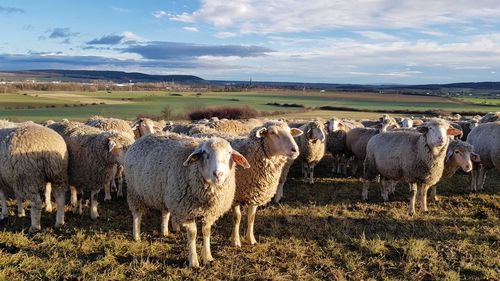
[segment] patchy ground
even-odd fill
[[[211,265],[196,269],[186,268],[187,251],[185,233],[181,232],[166,238],[159,237],[159,213],[153,211],[143,218],[142,242],[131,242],[131,217],[125,200],[117,199],[100,205],[101,217],[93,223],[87,215],[81,217],[68,212],[65,227],[53,230],[55,215],[44,213],[42,221],[43,230],[36,234],[28,234],[29,218],[15,218],[14,200],[9,201],[10,217],[0,223],[0,279],[18,280],[51,279],[81,279],[114,280],[161,279],[256,280],[359,280],[372,278],[378,280],[500,280],[500,173],[490,171],[485,190],[479,193],[471,193],[467,190],[468,175],[459,175],[438,185],[438,190],[441,200],[435,204],[430,204],[430,212],[410,218],[407,214],[407,186],[399,186],[391,202],[383,203],[376,186],[372,185],[368,202],[361,202],[361,184],[354,179],[330,178],[329,166],[317,170],[318,182],[313,185],[304,184],[298,179],[291,178],[285,188],[285,197],[281,204],[273,204],[258,210],[256,222],[256,238],[260,244],[238,248],[229,246],[231,216],[224,216],[213,230],[212,249],[215,260]]]

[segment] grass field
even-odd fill
[[[204,93],[199,96],[192,92],[182,92],[180,96],[176,96],[169,92],[115,92],[111,93],[103,92],[54,92],[30,91],[13,94],[0,94],[0,117],[18,121],[30,120],[39,121],[50,119],[58,120],[65,118],[81,120],[93,115],[101,115],[132,119],[141,113],[154,114],[159,114],[166,105],[170,105],[177,114],[191,108],[201,106],[238,106],[249,105],[261,111],[277,111],[296,112],[297,108],[278,107],[265,104],[270,102],[302,104],[306,107],[315,107],[327,105],[360,109],[368,111],[381,109],[390,110],[403,110],[408,109],[417,110],[440,109],[451,111],[477,111],[481,112],[500,111],[500,106],[486,106],[465,102],[455,101],[440,97],[369,93],[331,92],[320,93],[316,92],[288,91],[283,90],[279,91],[252,92]],[[334,115],[345,117],[343,112],[328,112],[319,115]],[[365,119],[367,114],[362,113],[352,114]]]
[[[468,175],[459,175],[438,185],[441,201],[431,205],[429,214],[419,214],[412,218],[407,215],[407,186],[399,186],[393,199],[384,204],[375,185],[370,191],[368,202],[361,202],[361,184],[355,179],[330,177],[329,158],[315,172],[320,177],[315,185],[308,185],[293,177],[285,185],[285,197],[281,204],[273,204],[258,210],[256,222],[256,237],[259,243],[254,246],[245,245],[241,248],[229,247],[231,217],[227,215],[217,222],[212,238],[213,263],[200,269],[190,269],[186,267],[187,250],[185,232],[177,233],[165,238],[159,236],[160,214],[151,210],[143,219],[142,242],[131,241],[131,216],[125,201],[117,199],[100,205],[100,219],[91,222],[86,212],[82,217],[67,212],[66,225],[60,229],[53,229],[54,214],[43,213],[41,232],[28,235],[29,219],[14,217],[14,202],[9,200],[10,216],[0,224],[0,280],[58,280],[63,279],[120,280],[334,280],[500,280],[500,174],[492,172],[488,177],[485,191],[474,193],[467,191]],[[296,175],[299,170],[295,167],[292,175]]]

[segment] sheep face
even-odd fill
[[[307,130],[306,135],[308,140],[312,140],[314,142],[318,141],[323,142],[325,141],[325,134],[322,127],[322,124],[318,123],[314,122],[309,130]]]
[[[406,118],[402,120],[401,123],[402,126],[400,127],[407,128],[412,128],[413,126],[413,120],[408,118]]]
[[[288,125],[284,122],[280,122],[279,124],[272,125],[258,129],[256,132],[256,137],[264,139],[263,140],[267,156],[285,156],[291,159],[296,159],[299,155],[299,149],[293,137],[301,136],[303,132],[299,129],[295,128],[290,129]]]
[[[332,133],[338,131],[343,125],[340,121],[334,118],[333,118],[329,120],[328,120],[327,124],[328,132]]]
[[[153,120],[147,119],[142,119],[142,118],[138,120],[132,125],[132,128],[136,134],[136,130],[138,134],[136,135],[141,136],[143,136],[153,134],[155,133]]]
[[[246,168],[250,167],[247,160],[238,152],[232,149],[228,141],[218,138],[213,138],[203,143],[194,150],[188,157],[182,165],[187,166],[197,161],[200,161],[200,168],[203,179],[209,184],[222,185],[230,174],[233,162]]]
[[[450,126],[449,123],[444,120],[440,119],[432,119],[432,120],[418,127],[417,130],[422,133],[426,136],[427,146],[434,148],[441,148],[448,144],[449,140],[447,136],[449,135],[453,136],[461,134],[461,131],[457,129]]]

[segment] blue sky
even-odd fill
[[[364,0],[360,1],[328,0],[236,0],[170,1],[164,0],[120,1],[0,0],[0,70],[49,69],[85,69],[135,71],[156,74],[193,74],[207,79],[314,82],[345,83],[403,83],[407,84],[444,83],[464,81],[500,81],[500,0]]]

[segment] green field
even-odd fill
[[[56,215],[43,212],[41,232],[28,235],[29,218],[14,217],[15,205],[13,200],[9,200],[10,216],[0,223],[0,280],[7,280],[211,280],[500,280],[500,173],[490,172],[483,192],[475,193],[468,192],[468,175],[459,175],[438,184],[438,190],[441,200],[430,204],[428,214],[420,213],[412,218],[407,215],[408,187],[401,185],[397,188],[395,197],[388,202],[382,202],[378,188],[373,184],[367,202],[361,202],[361,185],[357,180],[345,178],[331,178],[329,159],[317,167],[316,174],[319,178],[314,185],[303,184],[298,178],[291,178],[286,184],[282,203],[268,205],[257,212],[255,231],[258,244],[253,246],[245,245],[241,248],[231,247],[228,240],[231,232],[231,215],[228,214],[218,221],[212,232],[212,250],[215,262],[199,269],[186,268],[187,244],[185,232],[176,233],[164,238],[159,235],[160,213],[152,211],[143,217],[142,242],[131,241],[132,219],[125,200],[119,199],[100,204],[100,218],[94,222],[89,219],[87,206],[83,217],[73,214],[67,209],[66,225],[59,229],[52,228]],[[198,252],[201,248],[201,238],[198,238]],[[297,175],[298,169],[294,167],[292,176]]]
[[[25,91],[13,94],[0,94],[0,117],[18,121],[30,120],[39,121],[50,119],[59,120],[63,118],[74,119],[85,119],[92,115],[110,116],[131,119],[142,113],[151,114],[159,114],[164,107],[168,105],[172,107],[177,114],[195,107],[204,106],[238,106],[249,105],[259,110],[268,112],[277,111],[296,112],[298,108],[292,108],[271,106],[265,104],[271,102],[300,104],[306,107],[315,107],[327,105],[360,109],[368,111],[381,109],[390,110],[403,110],[407,109],[416,110],[441,109],[449,111],[476,111],[481,112],[500,111],[500,106],[483,106],[471,103],[458,101],[440,97],[369,93],[329,92],[325,93],[278,90],[274,91],[250,92],[208,92],[198,96],[193,92],[181,92],[177,93],[165,92],[62,92]],[[333,114],[343,117],[343,112],[327,112],[317,114],[329,116]],[[372,114],[359,113],[355,116],[366,118]],[[171,94],[180,94],[183,96],[176,96]]]

